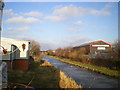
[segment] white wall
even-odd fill
[[[12,47],[15,47],[15,46],[19,49],[13,53],[12,54],[12,59],[14,57],[14,59],[28,59],[29,57],[28,53],[29,51],[29,42],[27,41],[22,40],[18,40],[7,38],[3,38],[2,36],[1,40],[1,42],[2,40],[1,45],[7,49],[7,51],[12,51],[10,50],[13,48],[10,46],[15,45]],[[4,55],[2,59],[4,60],[8,59],[6,60],[10,60],[11,56],[10,58],[10,55],[6,55],[5,57]],[[23,52],[22,44],[25,44],[26,46],[24,51]],[[8,53],[9,53],[10,52],[8,52]],[[16,56],[14,56],[14,55],[15,55]]]

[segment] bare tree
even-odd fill
[[[40,59],[40,44],[36,41],[32,40],[28,40],[30,41],[30,57],[31,55],[34,59],[35,60],[39,61]]]
[[[113,45],[113,49],[110,55],[113,61],[118,61],[119,58],[120,60],[120,40],[119,42],[115,42]]]

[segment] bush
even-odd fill
[[[105,67],[107,67],[111,69],[118,69],[118,64],[119,62],[118,61],[114,61],[110,59],[106,59],[98,58],[94,58],[96,59],[92,59],[90,63],[94,65]]]

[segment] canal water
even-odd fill
[[[64,74],[65,72],[67,76],[72,78],[72,79],[76,81],[77,84],[83,85],[84,88],[118,88],[118,79],[104,75],[100,74],[96,72],[90,71],[92,70],[87,70],[87,69],[72,65],[65,63],[61,61],[59,61],[55,59],[48,57],[47,58],[45,55],[44,60],[49,62],[58,69],[64,72]]]

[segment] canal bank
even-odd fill
[[[71,78],[67,77],[65,73],[55,68],[54,66],[47,62],[42,60],[39,61],[41,62],[37,62],[31,61],[30,64],[29,70],[25,71],[17,70],[8,70],[8,87],[12,89],[12,88],[16,87],[16,89],[23,88],[23,89],[25,88],[29,88],[29,87],[34,89],[45,88],[49,89],[49,88],[53,89],[68,88],[81,88],[83,87],[79,85]]]
[[[100,74],[96,72],[94,72],[90,70],[83,68],[82,68],[78,66],[71,65],[55,59],[48,57],[46,57],[45,55],[44,60],[49,62],[58,69],[64,72],[70,77],[74,80],[79,84],[81,85],[82,84],[84,88],[118,88],[118,79],[104,75]]]
[[[108,68],[104,67],[102,67],[94,65],[86,64],[79,62],[73,61],[69,59],[63,59],[62,57],[62,59],[58,57],[52,56],[48,56],[50,57],[58,60],[63,62],[77,66],[88,69],[89,70],[91,70],[99,73],[102,74],[114,77],[120,79],[120,74],[119,76],[120,72],[116,70],[112,70]]]

